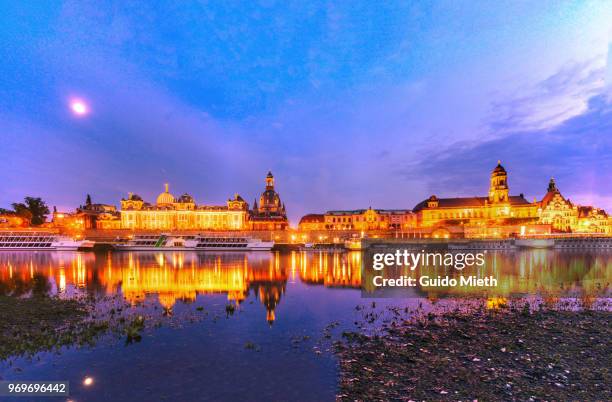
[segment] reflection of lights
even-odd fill
[[[83,385],[87,386],[91,386],[93,383],[94,382],[92,377],[85,377],[85,379],[83,381]]]

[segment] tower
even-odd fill
[[[271,172],[272,171],[269,171],[266,177],[266,190],[274,190],[274,177]]]
[[[494,169],[491,174],[489,196],[489,203],[503,203],[508,202],[508,195],[509,191],[507,179],[507,173],[499,160],[497,165]]]

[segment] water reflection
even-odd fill
[[[2,252],[0,256],[0,293],[24,294],[41,290],[67,297],[85,293],[92,296],[121,294],[129,303],[138,304],[150,296],[156,297],[161,306],[170,310],[178,301],[193,302],[200,294],[226,294],[229,302],[240,303],[252,294],[267,308],[266,318],[270,323],[276,319],[275,310],[287,290],[287,282],[332,288],[360,288],[362,281],[361,274],[362,256],[359,252],[343,253],[211,253],[201,254],[188,252],[160,253],[141,252],[96,254],[92,253],[22,252]],[[518,294],[533,294],[585,296],[608,294],[612,267],[612,253],[583,253],[536,250],[534,251],[489,253],[484,267],[463,274],[482,276],[494,275],[498,280],[498,286],[487,293],[493,299]],[[413,296],[434,299],[445,296],[468,296],[483,292],[473,288],[454,287],[444,289],[416,288]],[[441,272],[424,267],[418,274],[457,275],[456,271]],[[366,285],[370,278],[365,278]]]

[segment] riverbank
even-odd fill
[[[41,296],[27,297],[0,296],[0,361],[14,356],[27,355],[32,355],[40,351],[51,350],[67,345],[79,345],[92,344],[97,337],[108,329],[108,323],[90,320],[90,307],[82,300],[63,300],[58,298]]]
[[[344,341],[336,344],[341,374],[337,400],[543,400],[612,400],[610,357],[612,353],[612,312],[608,311],[563,311],[548,309],[530,311],[528,307],[488,310],[481,308],[471,312],[459,311],[422,315],[409,321],[398,314],[386,323],[384,332],[379,335],[367,335],[363,332],[343,333]]]

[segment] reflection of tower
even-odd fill
[[[508,202],[508,194],[509,190],[507,180],[507,173],[499,160],[497,165],[491,174],[490,185],[489,198],[489,202],[494,203],[499,203]]]
[[[285,284],[265,283],[259,285],[257,291],[259,299],[266,308],[266,319],[271,326],[275,320],[275,310],[280,301],[281,297],[285,290]]]

